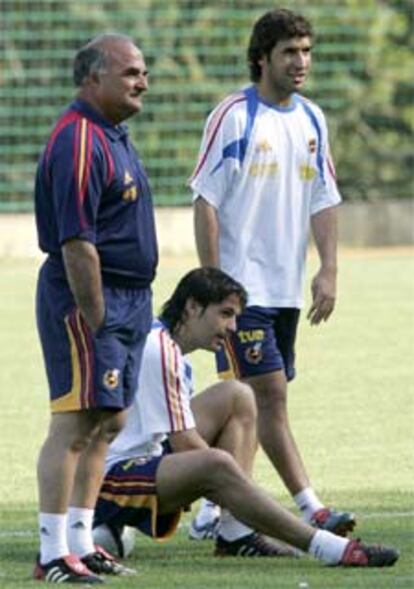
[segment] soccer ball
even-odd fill
[[[111,527],[106,524],[103,524],[93,529],[93,535],[94,543],[99,545],[115,557],[126,558],[131,554],[134,547],[136,534],[136,529],[129,526],[124,526],[121,530]]]

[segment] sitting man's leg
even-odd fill
[[[251,388],[235,380],[218,382],[193,398],[191,404],[199,433],[210,446],[225,449],[233,455],[238,463],[247,474],[251,475],[254,457],[257,446],[256,431],[257,412],[254,398]],[[215,538],[219,532],[221,510],[219,506],[204,497],[197,515],[190,524],[189,537],[196,540]],[[224,520],[228,519],[225,513]]]
[[[348,566],[392,566],[400,556],[394,548],[364,545],[358,541],[346,539],[324,530],[316,530],[285,509],[247,478],[231,456],[226,452],[211,448],[206,450],[197,450],[166,456],[160,462],[156,478],[158,498],[158,509],[160,515],[172,513],[196,500],[200,495],[208,498],[233,514],[241,522],[248,527],[273,538],[277,538],[301,550],[309,553],[326,564]],[[218,538],[216,548],[216,555],[248,555],[248,548],[245,542],[240,545],[240,551],[222,551],[223,542]],[[255,549],[254,544],[255,534],[252,536],[251,550]]]
[[[157,457],[127,460],[117,463],[107,474],[101,489],[95,513],[96,526],[105,525],[120,529],[125,525],[134,526],[144,533],[158,539],[166,539],[176,530],[182,509],[203,496],[208,498],[230,512],[248,528],[281,540],[311,554],[326,564],[349,566],[391,566],[398,558],[398,553],[395,549],[369,546],[337,536],[327,531],[316,530],[286,510],[246,477],[231,455],[223,450],[210,448],[199,450],[192,450]],[[216,554],[223,555],[222,543],[217,540]],[[240,555],[245,552],[247,546],[244,542]],[[224,555],[239,553],[225,550]],[[254,541],[257,534],[253,534],[252,542],[254,547]]]
[[[253,459],[255,448],[254,424],[255,412],[249,389],[237,386],[234,390],[229,382],[225,394],[224,384],[215,386],[194,399],[192,407],[200,433],[211,443],[222,443],[228,450],[213,448],[191,450],[155,457],[123,460],[110,469],[104,480],[95,512],[95,525],[105,524],[119,529],[126,525],[133,526],[155,538],[168,538],[177,527],[182,509],[203,496],[222,507],[231,520],[228,530],[231,536],[235,533],[237,539],[218,537],[216,544],[216,555],[274,556],[281,553],[277,550],[263,549],[263,534],[278,539],[309,553],[325,563],[361,566],[384,566],[394,564],[399,554],[393,549],[365,546],[322,530],[316,530],[286,510],[252,482],[229,452],[230,448],[238,456],[244,443],[247,454],[241,460],[248,471]],[[220,407],[220,414],[215,417],[216,406]],[[246,439],[242,436],[245,428]],[[253,430],[248,426],[253,422]]]
[[[245,474],[250,478],[257,446],[256,428],[257,414],[255,401],[252,389],[248,386],[236,380],[229,380],[217,383],[192,399],[191,406],[196,422],[198,432],[211,447],[219,448],[230,453]],[[190,538],[208,534],[212,537],[219,536],[221,554],[237,552],[246,556],[296,556],[298,552],[276,541],[270,542],[234,517],[227,509],[223,509],[220,516],[213,522],[207,521],[203,527],[198,514],[191,524],[190,529]]]
[[[247,475],[251,476],[257,445],[256,425],[257,419],[257,411],[253,393],[250,387],[236,380],[218,382],[194,397],[191,402],[191,408],[194,414],[197,430],[210,447],[215,447],[223,449],[229,452]]]

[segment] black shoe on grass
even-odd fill
[[[102,579],[91,571],[76,555],[71,554],[61,558],[55,559],[44,565],[40,564],[40,560],[38,557],[33,573],[34,579],[52,583],[65,583],[88,584],[99,584],[104,583]]]
[[[314,513],[309,524],[318,529],[319,529],[331,532],[339,536],[345,537],[355,529],[356,521],[355,517],[352,513],[335,511],[328,508],[322,508]]]
[[[126,576],[127,575],[134,575],[137,571],[131,568],[126,567],[117,561],[113,556],[100,546],[96,545],[95,548],[95,552],[82,557],[81,561],[86,565],[88,569],[97,574]]]
[[[233,541],[228,541],[218,534],[216,541],[215,552],[215,556],[225,557],[230,556],[255,557],[299,557],[299,551],[288,545],[273,539],[268,538],[261,534],[254,532]]]
[[[349,567],[386,567],[393,566],[399,557],[399,551],[391,547],[386,547],[379,545],[362,544],[360,540],[351,540],[346,548],[339,565]]]

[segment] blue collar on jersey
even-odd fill
[[[70,105],[70,108],[85,115],[94,122],[100,125],[103,129],[106,135],[113,141],[120,140],[128,134],[128,129],[126,125],[122,124],[115,126],[110,123],[85,100],[78,98]]]
[[[289,112],[294,111],[299,101],[297,94],[292,94],[290,103],[286,106],[282,106],[268,101],[260,96],[258,92],[257,86],[253,85],[245,89],[245,93],[247,97],[250,95],[255,98],[254,99],[268,107],[273,109],[279,112]]]

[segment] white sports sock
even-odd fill
[[[59,514],[39,513],[38,519],[40,539],[40,564],[46,564],[52,560],[60,558],[69,554],[69,550],[67,542],[66,530],[67,524],[67,514]]]
[[[68,512],[68,516],[67,535],[70,552],[77,555],[81,558],[95,551],[92,532],[92,527],[94,511],[93,509],[80,508],[74,507],[69,507]]]
[[[309,523],[311,519],[313,514],[320,509],[324,508],[324,506],[319,499],[312,488],[308,487],[303,490],[294,496],[293,498],[296,504],[301,511],[302,519],[308,523]]]
[[[231,513],[227,509],[222,509],[221,514],[219,526],[219,535],[224,539],[230,542],[236,540],[252,533],[253,531],[252,529],[233,517]]]
[[[197,526],[203,526],[208,523],[212,522],[220,516],[220,507],[213,502],[205,498],[202,498],[199,510],[195,518]]]
[[[322,530],[317,530],[312,539],[308,551],[314,557],[329,565],[334,565],[339,563],[349,542],[349,539],[343,538],[335,535],[330,532]]]

